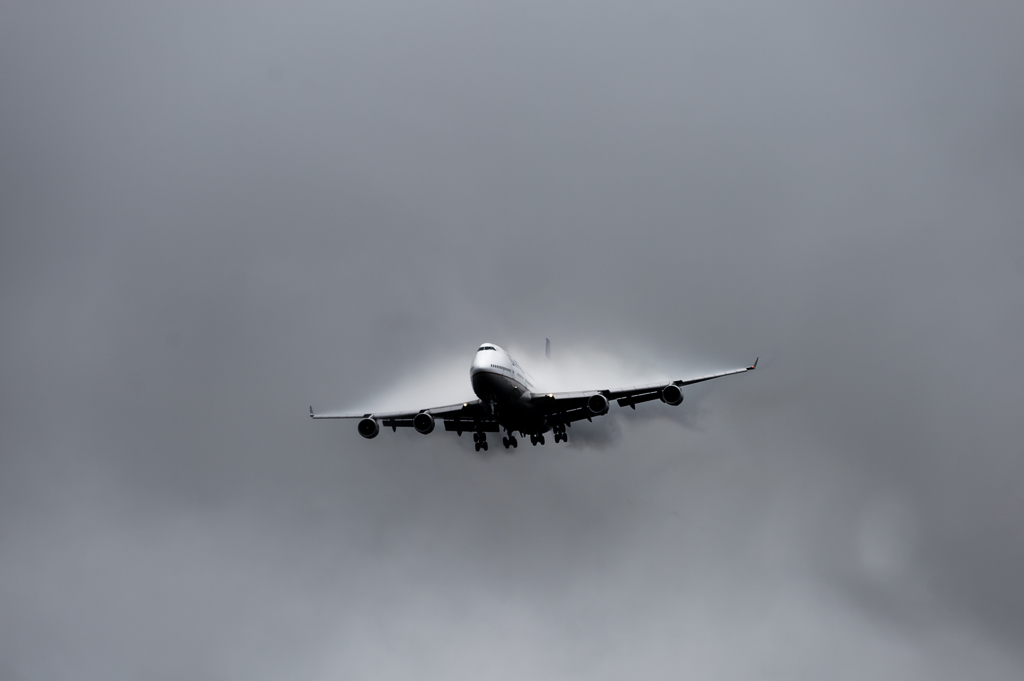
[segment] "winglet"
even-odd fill
[[[310,414],[309,414],[312,419],[314,417],[313,408],[314,407],[310,406]]]
[[[755,359],[755,362],[746,370],[752,370],[756,369],[759,358],[759,357]]]

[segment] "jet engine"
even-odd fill
[[[672,406],[677,406],[683,402],[683,395],[680,387],[674,384],[670,384],[661,389],[660,394],[660,399],[665,403]]]
[[[598,393],[590,397],[587,402],[587,408],[592,415],[598,416],[606,414],[609,409],[609,400],[602,394]]]
[[[416,431],[422,434],[429,434],[434,430],[435,424],[434,418],[430,413],[422,412],[416,415],[413,420],[413,424]]]
[[[369,418],[363,418],[358,424],[357,429],[360,435],[365,438],[370,439],[376,437],[379,433],[379,424],[375,419]]]

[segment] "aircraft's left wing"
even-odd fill
[[[544,411],[550,423],[568,423],[584,419],[590,420],[595,416],[603,415],[612,401],[617,402],[620,407],[628,406],[634,409],[636,404],[661,399],[669,404],[678,405],[683,399],[681,387],[726,376],[743,373],[756,369],[757,359],[751,366],[696,377],[663,383],[659,383],[615,389],[560,393],[534,394],[532,400],[534,405]]]
[[[348,413],[316,413],[310,406],[310,417],[316,419],[359,419],[370,418],[378,421],[382,427],[391,427],[394,431],[399,427],[413,427],[415,418],[418,414],[427,413],[435,419],[443,421],[446,430],[459,432],[470,431],[499,432],[498,423],[484,403],[478,400],[414,411]]]

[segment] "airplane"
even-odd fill
[[[674,407],[683,402],[682,386],[755,370],[758,361],[747,367],[687,379],[609,390],[552,393],[536,392],[531,378],[511,355],[494,343],[485,343],[477,349],[470,370],[471,385],[479,400],[416,411],[353,414],[315,413],[310,405],[310,416],[314,419],[359,419],[357,430],[362,437],[372,439],[378,435],[381,427],[412,427],[423,435],[433,432],[438,421],[443,422],[445,431],[454,431],[460,436],[465,432],[474,432],[475,451],[488,450],[487,433],[506,432],[501,441],[506,449],[518,447],[516,432],[521,436],[529,435],[532,445],[545,445],[545,432],[553,431],[555,443],[568,441],[566,428],[574,422],[608,414],[612,400],[622,407],[636,408],[636,404],[657,400]],[[550,343],[545,352],[550,356]]]

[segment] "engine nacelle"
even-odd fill
[[[431,414],[424,412],[416,414],[413,420],[413,424],[416,431],[425,435],[430,433],[434,430],[435,424],[434,418]]]
[[[365,438],[371,439],[377,436],[380,430],[379,424],[375,419],[369,418],[363,418],[358,424],[357,429],[360,435]]]
[[[590,397],[587,402],[587,408],[592,415],[599,416],[607,413],[610,405],[608,399],[602,394],[598,393]]]
[[[670,384],[661,389],[660,394],[660,399],[665,403],[672,406],[677,406],[683,402],[683,394],[680,387],[674,384]]]

